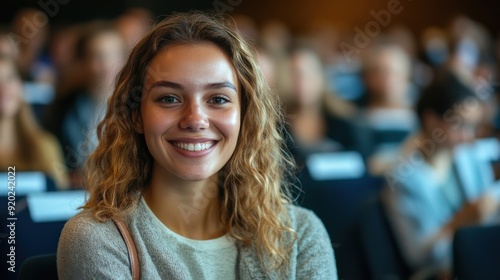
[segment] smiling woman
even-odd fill
[[[135,46],[118,78],[114,92],[108,103],[108,112],[98,127],[99,146],[87,161],[89,198],[82,212],[69,221],[63,230],[58,249],[58,266],[60,279],[129,279],[132,259],[128,258],[126,245],[113,221],[119,219],[125,221],[137,248],[141,278],[146,279],[337,279],[331,242],[321,221],[311,212],[291,204],[290,191],[294,161],[284,149],[283,119],[277,97],[269,90],[250,48],[224,20],[197,13],[174,15],[161,22]]]

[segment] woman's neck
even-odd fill
[[[213,239],[223,235],[228,231],[221,219],[221,211],[217,180],[216,176],[203,181],[184,181],[169,174],[160,167],[154,167],[150,184],[147,189],[143,192],[144,199],[152,211],[162,223],[175,233],[191,239],[204,240]]]

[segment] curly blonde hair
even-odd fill
[[[147,71],[155,71],[148,67],[151,60],[165,47],[172,44],[187,44],[209,42],[214,44],[227,54],[235,67],[242,90],[241,111],[241,128],[236,148],[231,158],[219,173],[222,219],[227,224],[230,236],[241,242],[244,246],[255,246],[262,263],[272,262],[274,267],[282,267],[288,260],[288,254],[292,246],[282,247],[284,239],[295,238],[295,232],[291,229],[286,207],[291,203],[290,192],[295,164],[291,156],[286,150],[283,117],[277,95],[270,90],[257,63],[252,50],[228,21],[221,18],[200,13],[174,14],[157,24],[133,49],[124,67],[119,74],[115,90],[108,102],[108,110],[103,120],[97,127],[99,145],[87,160],[87,180],[90,198],[83,208],[91,210],[95,219],[101,221],[130,213],[135,208],[142,192],[148,184],[152,171],[153,159],[145,144],[144,135],[136,132],[133,128],[140,111],[140,103],[143,97],[143,81]]]

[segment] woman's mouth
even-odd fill
[[[214,141],[210,141],[194,143],[178,142],[177,141],[172,143],[178,148],[188,151],[196,152],[197,151],[202,151],[210,149],[216,142]]]

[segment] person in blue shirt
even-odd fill
[[[439,79],[424,92],[418,101],[416,109],[421,125],[421,131],[406,140],[398,157],[398,162],[386,176],[388,185],[384,193],[384,199],[391,224],[404,257],[410,266],[420,274],[449,275],[451,268],[451,242],[454,232],[461,226],[485,223],[493,219],[498,211],[498,202],[492,194],[493,176],[491,166],[477,157],[474,150],[475,131],[482,117],[482,109],[484,105],[471,89],[456,77],[450,74]]]

